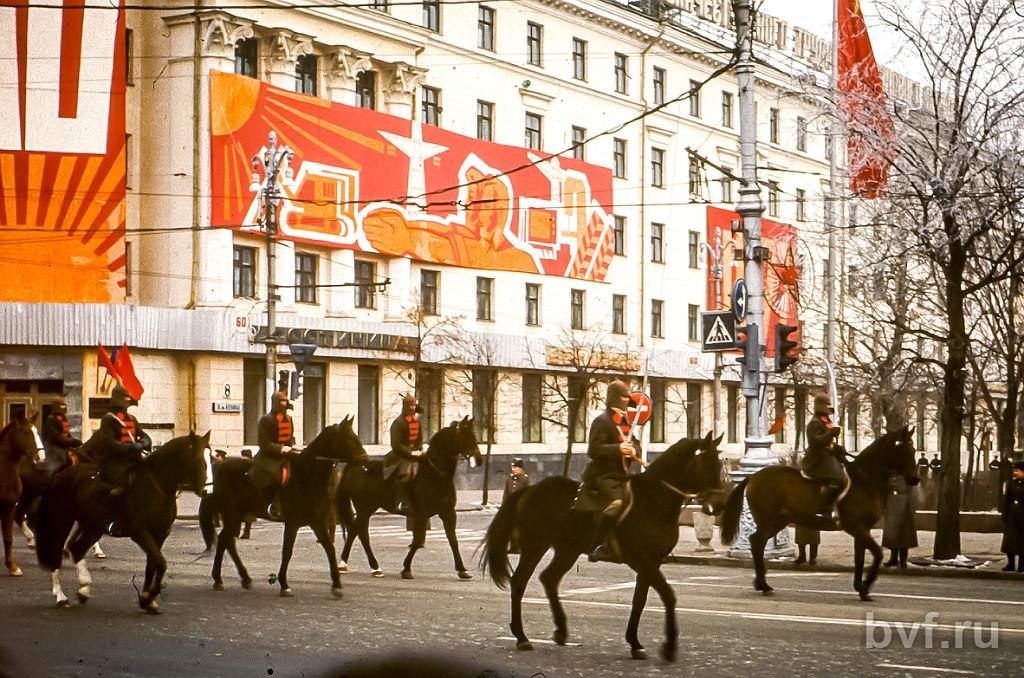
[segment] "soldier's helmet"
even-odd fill
[[[110,400],[127,404],[130,400],[130,395],[122,385],[118,384],[114,386],[111,392]]]
[[[826,393],[820,393],[815,396],[813,403],[814,411],[816,413],[828,413],[832,406],[831,397]]]
[[[629,388],[627,384],[620,380],[615,380],[610,383],[607,390],[606,399],[606,407],[616,407],[620,405],[619,399],[623,396],[629,396]]]

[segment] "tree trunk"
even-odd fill
[[[566,449],[562,475],[566,477],[570,477],[570,468],[573,444],[573,440],[577,418],[578,417],[580,404],[575,400],[571,400],[569,404],[568,413],[568,425]]]

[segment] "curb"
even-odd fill
[[[892,568],[879,568],[880,576],[925,576],[955,578],[969,578],[1024,581],[1024,574],[997,570],[912,565],[906,569]],[[679,555],[671,554],[663,561],[667,563],[714,566],[753,569],[752,561],[748,559],[740,559],[717,555],[700,556],[696,555]],[[777,562],[768,560],[766,564],[769,572],[774,571],[823,572],[854,573],[854,567],[834,564],[820,564],[812,566],[798,566],[791,562]]]

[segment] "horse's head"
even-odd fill
[[[201,436],[192,431],[182,439],[186,450],[186,457],[188,461],[186,465],[188,480],[183,484],[185,489],[191,490],[198,496],[202,496],[205,492],[207,480],[207,459],[211,451],[209,442],[211,431],[207,430],[206,434]]]
[[[706,513],[714,514],[718,512],[724,502],[725,493],[722,483],[723,474],[719,446],[723,436],[715,438],[709,433],[704,438],[692,439],[685,438],[678,441],[671,446],[649,467],[648,474],[655,476],[675,493],[696,499]]]
[[[714,438],[711,431],[706,436],[701,439],[694,456],[696,482],[698,487],[697,499],[705,513],[715,515],[723,509],[727,493],[723,485],[723,472],[719,446],[725,434]]]
[[[431,440],[428,449],[437,449],[453,457],[461,456],[468,459],[472,468],[481,465],[482,459],[474,429],[473,419],[467,415],[461,420],[454,421],[448,426],[440,430]]]
[[[334,430],[328,456],[342,462],[348,462],[360,460],[365,460],[368,456],[362,443],[355,431],[353,426],[354,418],[349,414],[340,422],[333,426]]]
[[[6,443],[11,453],[13,462],[18,462],[25,457],[41,463],[45,460],[45,449],[38,431],[36,424],[38,413],[34,413],[30,416],[19,416],[0,432],[0,443]]]
[[[911,486],[917,485],[920,481],[916,459],[916,452],[914,440],[915,427],[906,426],[891,433],[894,437],[892,444],[893,448],[890,454],[892,465],[892,471],[902,476],[907,484]]]

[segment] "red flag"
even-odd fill
[[[776,419],[768,430],[768,434],[773,435],[777,433],[783,429],[785,424],[786,418],[785,414]]]
[[[142,386],[135,373],[131,360],[127,346],[123,344],[116,352],[114,362],[116,369],[116,376],[121,384],[127,391],[130,397],[136,401],[140,399],[144,391]]]
[[[117,380],[120,381],[118,372],[110,355],[102,344],[98,344],[98,351],[97,358],[99,366],[105,368],[109,374]]]
[[[838,106],[846,116],[850,189],[864,198],[879,198],[886,190],[890,162],[885,151],[894,138],[894,128],[882,82],[862,13],[859,0],[837,0],[836,18],[837,22],[836,86]]]

